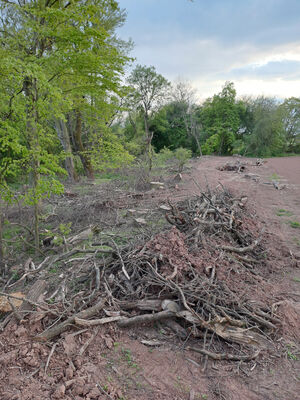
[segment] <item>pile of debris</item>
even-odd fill
[[[33,270],[28,270],[24,279],[37,277],[44,284],[49,275],[49,268],[61,268],[60,280],[51,284],[53,292],[47,298],[47,302],[40,303],[30,300],[26,304],[32,308],[38,307],[42,315],[45,330],[36,336],[37,341],[50,341],[72,326],[87,327],[115,322],[121,328],[159,321],[175,331],[193,350],[215,359],[246,360],[256,358],[261,349],[269,346],[270,339],[280,323],[273,310],[267,294],[269,288],[263,278],[266,259],[263,243],[263,232],[245,210],[246,197],[237,198],[224,188],[213,191],[209,190],[175,205],[170,202],[162,208],[168,221],[172,227],[141,244],[122,247],[114,237],[95,248],[74,248],[60,255],[49,257]],[[220,352],[220,343],[232,342],[238,346],[231,348],[231,354]],[[240,352],[240,345],[252,349],[245,354]],[[191,346],[201,337],[201,346]],[[10,301],[15,317],[19,313]],[[10,294],[10,299],[19,297]]]
[[[237,160],[237,161],[233,163],[231,162],[226,163],[226,164],[219,167],[217,169],[221,171],[233,171],[238,173],[246,171],[246,163],[239,160]]]

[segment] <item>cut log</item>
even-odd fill
[[[40,297],[44,292],[46,288],[46,281],[44,280],[37,280],[33,285],[29,291],[26,297],[26,300],[23,302],[19,310],[20,311],[30,311],[34,308],[33,307],[32,303],[29,302],[38,303],[38,301]],[[27,300],[31,301],[30,302],[26,301]]]

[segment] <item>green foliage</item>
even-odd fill
[[[293,214],[292,212],[284,209],[279,209],[278,211],[277,209],[276,215],[279,216],[292,216]]]
[[[139,107],[142,111],[144,116],[148,117],[151,110],[160,105],[166,96],[166,92],[169,88],[170,84],[162,75],[158,74],[153,66],[147,67],[148,66],[137,65],[130,75],[128,79],[128,83],[132,89],[129,95],[129,102],[137,108]]]
[[[289,225],[293,228],[298,229],[300,229],[300,222],[296,221],[289,221]]]
[[[48,237],[50,235],[56,236],[54,237],[53,243],[56,245],[61,245],[64,243],[65,239],[71,232],[72,221],[68,223],[59,225],[59,232],[57,233],[56,234],[47,232]]]
[[[182,105],[177,102],[173,102],[162,107],[158,112],[154,114],[150,120],[150,129],[153,134],[153,139],[152,143],[156,151],[160,151],[162,148],[167,147],[173,150],[179,147],[184,147],[191,148],[192,144],[192,141],[188,134],[185,123],[183,114]]]
[[[286,146],[288,152],[300,152],[300,98],[291,97],[285,100],[279,107],[279,113],[280,111],[285,132]]]
[[[176,149],[174,153],[174,155],[178,163],[178,169],[180,173],[182,171],[184,166],[188,160],[192,157],[192,151],[188,149],[185,149],[181,147],[177,149]]]
[[[124,146],[119,140],[117,136],[108,131],[102,134],[95,138],[93,145],[90,152],[92,163],[95,170],[100,171],[104,171],[108,169],[115,168],[119,168],[125,165],[130,165],[134,161],[134,157]]]
[[[278,103],[275,99],[261,96],[256,99],[248,101],[248,113],[252,113],[252,125],[250,128],[249,134],[245,135],[244,139],[246,144],[247,154],[262,157],[275,156],[286,150],[286,142],[282,116]]]
[[[38,181],[37,185],[33,188],[29,188],[27,192],[23,197],[26,204],[33,205],[45,198],[50,198],[52,194],[61,195],[64,191],[64,187],[57,179],[53,178],[42,177]]]
[[[202,147],[203,154],[208,155],[217,152],[220,147],[220,137],[218,134],[214,134],[208,138]]]
[[[153,66],[150,67],[138,65],[131,73],[128,79],[128,83],[132,87],[128,97],[128,104],[129,108],[140,111],[144,119],[145,139],[144,151],[147,158],[149,172],[152,168],[153,150],[152,145],[153,133],[150,132],[149,121],[150,114],[160,105],[165,98],[170,84],[164,77],[156,72]]]
[[[155,155],[155,160],[156,164],[160,166],[160,165],[164,165],[169,161],[174,158],[174,153],[169,149],[165,147],[164,148],[160,150],[160,152]]]
[[[231,154],[233,149],[234,143],[240,127],[241,121],[240,117],[242,106],[241,102],[236,102],[236,92],[232,82],[227,82],[220,93],[211,99],[206,100],[200,112],[200,118],[202,123],[202,127],[206,140],[202,150],[204,154],[209,154],[213,153],[222,154]]]

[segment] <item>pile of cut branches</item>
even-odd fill
[[[49,306],[49,314],[45,311],[45,324],[50,326],[36,338],[43,341],[52,339],[72,326],[85,327],[115,322],[121,327],[126,327],[158,321],[167,325],[182,338],[193,340],[201,339],[202,347],[192,349],[217,359],[251,359],[257,356],[260,349],[269,345],[271,335],[280,322],[273,313],[266,297],[256,301],[257,291],[265,292],[262,275],[265,260],[262,242],[263,233],[245,211],[246,198],[236,198],[226,189],[222,188],[218,190],[206,192],[175,205],[170,202],[162,208],[166,211],[166,218],[172,226],[170,230],[162,232],[144,243],[135,246],[119,247],[114,238],[110,238],[110,248],[94,250],[78,249],[69,252],[69,256],[81,253],[77,258],[86,277],[85,289],[76,292],[70,285],[72,281],[64,280],[64,293],[69,293],[63,297],[64,311],[59,310],[59,305]],[[241,346],[251,346],[257,350],[248,355],[230,354],[216,354],[211,348],[221,341],[237,344]],[[65,257],[56,256],[56,263]],[[64,265],[70,265],[70,260],[66,260]],[[207,341],[210,336],[210,348]],[[101,318],[91,319],[96,316]]]
[[[231,162],[229,162],[222,166],[221,166],[217,168],[221,171],[234,171],[240,173],[240,172],[244,172],[246,169],[246,163],[238,160],[237,161],[233,163]]]

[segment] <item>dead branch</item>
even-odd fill
[[[87,348],[92,342],[94,340],[98,333],[100,328],[96,329],[95,333],[87,340],[81,348],[78,353],[80,357],[81,356],[82,356],[84,352],[85,352]]]
[[[260,353],[260,349],[251,355],[235,355],[224,353],[214,353],[207,350],[193,347],[190,346],[185,349],[187,350],[191,350],[209,357],[215,360],[220,360],[241,361],[250,361],[256,358],[257,358]]]
[[[259,238],[256,240],[250,245],[242,248],[238,248],[230,246],[220,246],[219,248],[226,251],[235,252],[241,254],[251,251],[260,243],[262,239],[262,235],[264,231],[263,229],[262,231]]]
[[[115,316],[113,317],[102,318],[100,319],[88,320],[76,317],[75,317],[74,321],[76,325],[83,326],[87,326],[87,327],[99,325],[103,325],[109,323],[119,321],[125,318],[122,316]]]
[[[50,329],[47,330],[40,334],[35,337],[36,340],[41,341],[48,341],[52,339],[57,336],[58,336],[69,328],[69,326],[75,323],[75,318],[79,318],[84,319],[89,318],[93,316],[103,309],[104,305],[105,305],[106,301],[105,299],[101,299],[96,305],[78,313],[70,317],[66,320]]]
[[[145,314],[130,318],[124,318],[118,322],[118,326],[123,328],[150,322],[160,321],[165,319],[177,317],[175,313],[170,311],[162,311],[154,314]]]
[[[58,343],[55,343],[52,347],[48,357],[47,360],[44,371],[45,375],[46,374],[51,358],[53,354]]]

